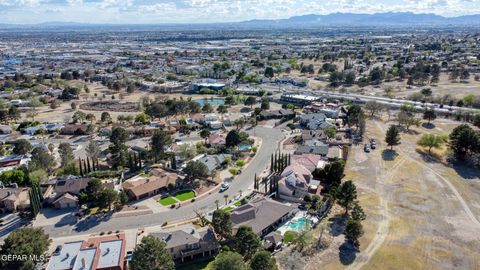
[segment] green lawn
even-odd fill
[[[188,265],[183,266],[179,266],[175,268],[178,270],[201,270],[206,269],[207,265],[214,259],[208,259],[210,260],[203,261]]]
[[[285,231],[284,238],[283,242],[285,243],[289,243],[295,240],[296,239],[298,234],[294,231],[287,231],[286,233]]]
[[[177,193],[176,193],[174,197],[181,201],[184,201],[192,199],[195,197],[195,192],[190,190],[184,190],[186,191],[181,191]]]
[[[222,209],[223,211],[229,213],[227,212],[231,212],[234,208],[230,206]]]
[[[177,203],[177,202],[173,197],[170,196],[163,198],[158,202],[164,206],[167,206]]]
[[[238,207],[239,205],[240,207],[242,203],[241,202],[241,201],[237,201],[233,204]]]

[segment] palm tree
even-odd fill
[[[241,190],[237,191],[239,192],[239,196],[242,197],[242,195],[243,191]]]
[[[219,208],[219,200],[215,200],[215,202],[213,202],[217,205],[216,206],[217,211]]]
[[[225,201],[225,205],[227,205],[228,201],[228,199],[229,195],[227,194],[225,194],[224,197]]]

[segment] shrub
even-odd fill
[[[233,175],[237,175],[238,173],[238,169],[237,168],[233,168],[233,167],[229,169],[229,172]]]
[[[236,165],[239,167],[243,167],[245,164],[245,160],[240,160],[242,159],[236,161]]]

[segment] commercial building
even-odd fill
[[[287,93],[282,95],[280,100],[285,103],[289,103],[299,105],[308,105],[315,101],[320,100],[320,97],[308,95],[300,94]]]

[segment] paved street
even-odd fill
[[[121,217],[113,218],[107,216],[82,220],[75,224],[68,222],[60,222],[55,225],[43,226],[45,230],[52,237],[58,237],[79,234],[85,234],[106,231],[113,231],[160,225],[166,222],[178,221],[190,219],[195,217],[194,209],[204,213],[210,212],[215,209],[215,201],[218,200],[222,206],[225,203],[224,194],[228,194],[230,199],[238,195],[241,189],[245,195],[253,186],[253,180],[255,173],[258,175],[269,165],[271,154],[277,150],[280,142],[284,137],[280,129],[276,129],[261,127],[256,127],[254,131],[253,129],[246,131],[250,134],[262,139],[262,145],[255,157],[243,171],[230,185],[230,189],[223,193],[216,192],[197,201],[175,210],[170,210],[163,212],[133,217]]]

